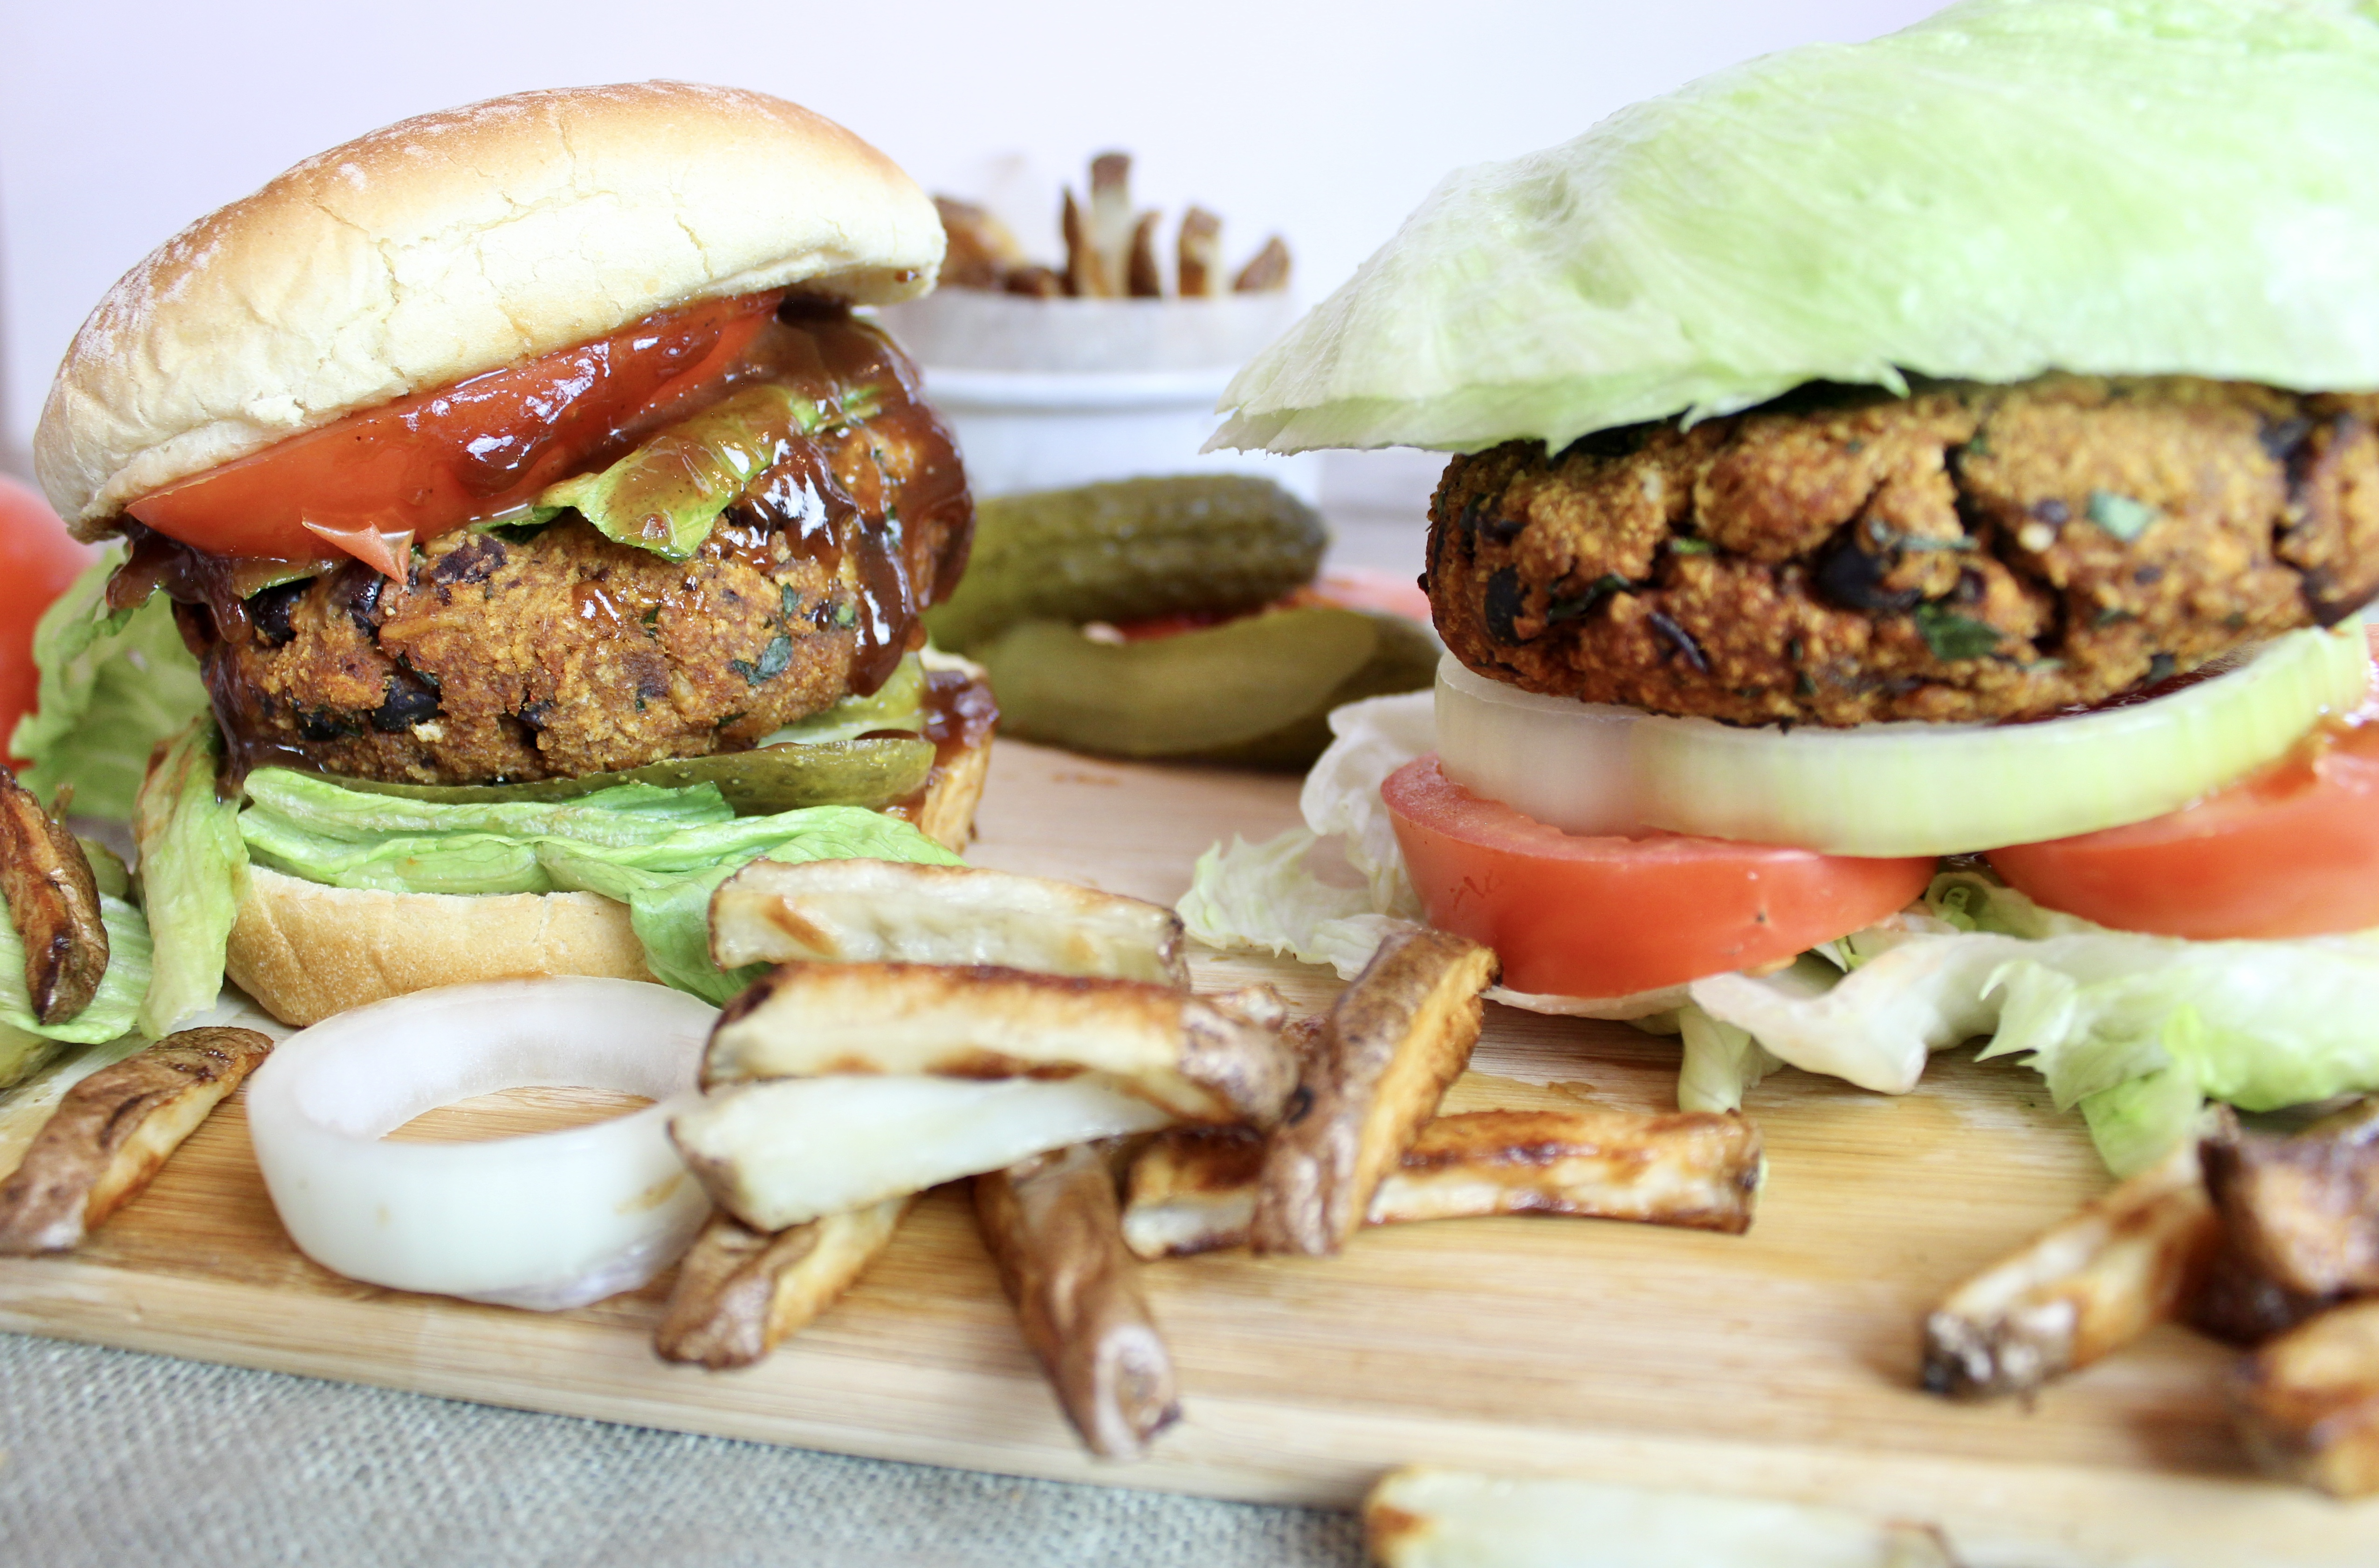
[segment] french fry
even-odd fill
[[[1048,298],[1064,297],[1068,292],[1066,276],[1051,268],[1035,263],[1013,269],[1007,273],[1004,283],[1005,292],[1021,296]]]
[[[852,1075],[744,1083],[711,1093],[670,1120],[670,1133],[683,1161],[718,1205],[757,1231],[772,1232],[1016,1163],[1046,1150],[1090,1140],[1152,1130],[1172,1119],[1156,1105],[1081,1077],[1051,1081],[1021,1078],[989,1080],[924,1077]]]
[[[757,860],[719,887],[710,905],[711,954],[722,969],[796,960],[994,965],[1050,974],[1136,980],[1186,989],[1182,923],[1169,908],[1065,883],[987,869],[861,860],[829,860],[793,865]]]
[[[1437,1118],[1425,1127],[1375,1195],[1367,1223],[1388,1224],[1494,1214],[1540,1213],[1600,1217],[1740,1235],[1750,1226],[1762,1172],[1761,1140],[1755,1126],[1737,1113],[1675,1113],[1648,1115],[1598,1107],[1559,1111],[1492,1110]]]
[[[2240,1346],[2259,1345],[2284,1333],[2340,1302],[2341,1296],[2311,1296],[2278,1285],[2243,1250],[2227,1228],[2207,1260],[2204,1277],[2184,1305],[2185,1321],[2193,1328],[2223,1342]]]
[[[0,888],[23,947],[25,981],[33,1014],[42,1024],[59,1024],[80,1014],[95,995],[109,962],[109,946],[91,866],[78,840],[5,767],[0,767]]]
[[[939,286],[986,289],[1000,289],[1010,268],[1023,261],[1022,252],[1011,231],[984,207],[937,195],[933,199],[946,234],[946,249],[939,274]]]
[[[1092,275],[1097,285],[1094,292],[1101,296],[1118,297],[1126,293],[1127,272],[1135,221],[1129,192],[1130,156],[1117,151],[1097,154],[1090,163],[1090,193],[1086,219],[1087,246],[1093,261]]]
[[[24,1255],[70,1249],[146,1186],[179,1145],[273,1048],[270,1038],[253,1030],[204,1028],[181,1031],[73,1085],[28,1148],[22,1163],[0,1188],[0,1254]]]
[[[1452,934],[1419,928],[1392,935],[1332,1007],[1320,1037],[1305,1059],[1292,1108],[1268,1146],[1249,1237],[1257,1253],[1335,1254],[1362,1221],[1377,1186],[1398,1161],[1467,1061],[1480,1027],[1480,995],[1496,974],[1492,951]]]
[[[1186,211],[1179,229],[1177,248],[1177,289],[1181,297],[1209,297],[1219,292],[1217,286],[1224,270],[1220,248],[1221,220],[1218,215],[1194,205]]]
[[[700,1364],[715,1370],[750,1366],[766,1357],[780,1342],[814,1321],[853,1285],[888,1247],[914,1198],[904,1195],[769,1234],[755,1231],[729,1215],[716,1214],[680,1263],[675,1287],[655,1335],[656,1352],[666,1360]]]
[[[1149,982],[1062,977],[1004,968],[890,963],[781,964],[727,1007],[713,1030],[703,1074],[704,1088],[755,1080],[847,1074],[927,1075],[965,1079],[1073,1078],[1141,1098],[1179,1120],[1269,1124],[1276,1119],[1295,1080],[1295,1064],[1281,1039],[1276,997],[1202,997]]]
[[[2219,1238],[2217,1221],[2205,1191],[2197,1143],[2186,1140],[2158,1164],[2131,1178],[1982,1273],[1959,1285],[1926,1321],[1922,1383],[1929,1391],[1963,1398],[2029,1391],[2065,1372],[2085,1366],[2174,1315],[2192,1293]]]
[[[1125,273],[1126,294],[1132,297],[1153,298],[1162,297],[1165,291],[1155,255],[1155,232],[1161,214],[1151,211],[1141,214],[1136,222],[1129,245]]]
[[[1096,297],[1105,292],[1099,259],[1086,213],[1069,187],[1062,194],[1060,222],[1066,255],[1063,275],[1065,295],[1078,297]]]
[[[2313,1298],[2379,1293],[2379,1100],[2374,1098],[2290,1138],[2250,1132],[2206,1146],[2205,1182],[2232,1244],[2246,1265],[2283,1291]]]
[[[1371,1558],[1384,1568],[1537,1568],[1543,1564],[1592,1562],[1598,1568],[1671,1568],[1687,1564],[1789,1563],[1845,1568],[1953,1568],[1954,1559],[1937,1527],[1881,1518],[1841,1507],[1550,1477],[1502,1477],[1412,1465],[1391,1473],[1375,1485],[1362,1509]]]
[[[981,1229],[1028,1343],[1040,1358],[1067,1416],[1094,1455],[1117,1459],[1137,1457],[1180,1413],[1169,1352],[1140,1290],[1134,1262],[1121,1243],[1110,1151],[1079,1144],[975,1178],[973,1192]]]
[[[1438,1117],[1428,1124],[1378,1187],[1364,1220],[1369,1225],[1527,1212],[1617,1219],[1739,1234],[1750,1224],[1760,1175],[1761,1149],[1757,1128],[1737,1114],[1636,1114],[1597,1107],[1570,1111],[1481,1111]],[[1190,1254],[1244,1243],[1251,1221],[1263,1155],[1262,1138],[1252,1128],[1171,1128],[1151,1140],[1131,1165],[1123,1227],[1128,1245],[1141,1258]]]
[[[2379,1300],[2367,1300],[2327,1311],[2243,1358],[2232,1376],[2230,1393],[2234,1420],[2248,1451],[2268,1471],[2344,1498],[2379,1493]]]
[[[1121,1212],[1121,1232],[1129,1249],[1141,1259],[1190,1255],[1245,1244],[1254,1211],[1256,1191],[1264,1159],[1264,1136],[1250,1127],[1172,1128],[1151,1140],[1129,1164],[1128,1197]]]
[[[1235,293],[1272,292],[1286,289],[1289,284],[1291,267],[1290,254],[1283,238],[1276,235],[1268,238],[1263,246],[1238,273],[1232,285]]]

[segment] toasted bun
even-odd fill
[[[445,985],[525,976],[569,974],[651,980],[626,906],[590,892],[470,896],[335,888],[255,866],[242,892],[226,957],[226,975],[276,1019],[300,1026],[392,995]],[[987,770],[992,740],[987,736],[938,770],[915,816],[919,829],[954,851],[965,845]]]
[[[857,304],[894,302],[929,290],[944,247],[933,205],[891,161],[839,126],[788,102],[751,91],[668,81],[521,93],[401,122],[310,159],[175,235],[116,283],[72,340],[34,438],[37,473],[53,504],[83,538],[103,537],[127,501],[344,415],[596,338],[670,305],[786,287]]]

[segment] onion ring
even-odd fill
[[[2370,649],[2360,623],[2297,633],[2272,641],[2227,671],[2151,700],[2024,724],[1878,723],[1842,729],[1740,727],[1535,694],[1478,675],[1446,656],[1436,683],[1437,750],[1447,779],[1562,831],[1585,836],[1634,836],[1646,828],[1853,856],[1892,857],[1975,851],[2071,836],[2161,815],[2282,755],[2324,718],[2353,710],[2371,684]]]
[[[280,1220],[302,1252],[337,1273],[375,1285],[541,1310],[577,1307],[641,1285],[681,1256],[709,1212],[709,1200],[681,1162],[666,1133],[669,1117],[694,1102],[694,1080],[716,1010],[690,995],[644,982],[569,976],[461,985],[398,996],[332,1018],[287,1038],[249,1081],[247,1116],[256,1154]],[[622,1117],[569,1130],[465,1143],[386,1142],[384,1135],[427,1111],[469,1097],[531,1086],[574,1086],[642,1094],[659,1103]]]

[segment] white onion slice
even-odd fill
[[[2240,667],[2151,701],[2031,723],[1742,728],[1533,694],[1476,675],[1448,656],[1440,665],[1436,692],[1437,743],[1444,774],[1466,789],[1573,834],[1623,834],[1650,828],[1863,856],[1947,854],[2045,840],[2146,819],[2174,810],[2279,756],[2325,716],[2355,708],[2370,686],[2370,655],[2361,621],[2330,630],[2297,632],[2265,645]]]
[[[715,1009],[684,994],[648,983],[586,977],[549,977],[457,986],[402,995],[334,1017],[286,1039],[250,1079],[247,1116],[257,1157],[282,1224],[304,1253],[338,1273],[376,1285],[549,1311],[579,1306],[641,1285],[682,1255],[710,1209],[666,1134],[668,1117],[689,1103]],[[622,1117],[563,1131],[466,1143],[388,1142],[384,1135],[427,1111],[469,1097],[531,1086],[574,1086],[638,1094],[659,1103]]]

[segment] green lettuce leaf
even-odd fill
[[[255,814],[266,814],[322,838],[362,844],[402,835],[492,834],[526,838],[548,836],[618,847],[658,842],[687,827],[731,822],[735,814],[715,784],[677,787],[635,783],[557,801],[430,802],[346,788],[333,779],[276,768],[259,768],[250,773],[245,786]]]
[[[718,404],[667,428],[606,469],[563,480],[539,494],[538,508],[573,508],[605,537],[678,561],[699,549],[719,517],[753,480],[785,459],[791,434],[808,434],[839,418],[864,418],[873,406],[859,399],[842,407],[819,404],[775,383],[761,383],[737,392]]]
[[[1612,116],[1560,148],[1451,174],[1351,280],[1239,373],[1224,395],[1230,416],[1212,444],[1281,451],[1403,444],[1461,451],[1531,436],[1559,447],[1585,432],[1678,414],[1739,410],[1815,380],[1904,389],[1906,373],[2007,383],[2056,368],[2089,373],[2183,373],[2312,389],[2379,385],[2379,296],[2363,284],[2379,224],[2379,34],[2369,6],[2337,0],[1965,0],[1902,31],[1859,45],[1813,45],[1746,63]]]
[[[139,852],[139,886],[149,935],[155,938],[154,976],[139,1007],[139,1028],[151,1037],[163,1037],[182,1021],[213,1005],[221,990],[227,944],[248,873],[248,856],[238,827],[238,805],[219,796],[216,785],[222,742],[211,717],[193,719],[164,751],[139,795],[134,828]]]
[[[113,549],[82,573],[42,617],[36,626],[33,651],[39,672],[37,707],[18,722],[9,750],[30,765],[19,776],[29,789],[48,799],[63,785],[73,785],[75,814],[128,820],[151,748],[207,710],[208,701],[196,661],[182,642],[168,602],[159,595],[133,610],[110,614],[104,607],[104,588],[123,553]]]
[[[749,974],[723,975],[709,959],[707,934],[708,896],[725,877],[757,857],[791,862],[857,857],[956,865],[960,859],[901,820],[853,806],[822,806],[737,818],[716,787],[623,786],[561,802],[431,802],[348,790],[329,779],[261,768],[248,780],[253,802],[238,815],[235,835],[261,864],[315,882],[336,887],[470,895],[587,890],[626,904],[656,979],[721,1003],[748,984]]]

